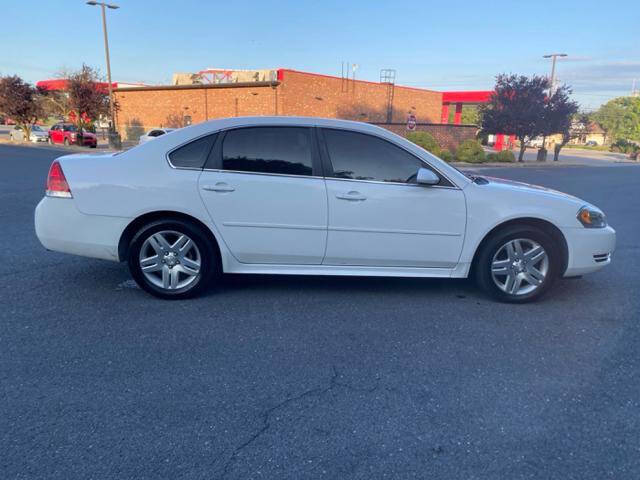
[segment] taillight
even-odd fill
[[[60,164],[58,161],[54,161],[51,166],[48,174],[46,186],[46,196],[57,197],[72,198],[72,195]]]

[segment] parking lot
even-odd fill
[[[33,210],[42,196],[49,163],[64,150],[0,145],[0,274],[0,470],[5,479],[134,478],[198,479],[417,478],[478,479],[562,478],[567,479],[639,478],[640,466],[640,165],[484,168],[481,173],[534,183],[572,193],[601,207],[618,233],[618,247],[610,267],[578,280],[562,280],[542,302],[525,305],[498,304],[483,296],[470,281],[454,280],[264,276],[226,276],[221,286],[201,298],[178,302],[160,301],[135,288],[125,265],[44,251],[34,234]]]

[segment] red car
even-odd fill
[[[75,125],[67,123],[59,123],[52,126],[49,131],[49,142],[53,144],[62,144],[69,145],[73,144],[80,145],[79,140],[78,130]],[[97,148],[97,136],[90,132],[84,131],[82,135],[82,143],[81,145],[93,148]]]

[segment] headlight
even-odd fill
[[[577,218],[579,222],[586,228],[603,228],[607,226],[606,218],[604,214],[600,211],[588,206],[584,206],[578,211]]]

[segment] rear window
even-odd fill
[[[303,127],[252,127],[228,131],[225,137],[222,154],[223,160],[223,169],[233,171],[311,176],[312,170],[311,129]]]
[[[217,133],[200,138],[178,148],[170,153],[169,156],[170,163],[175,167],[180,168],[195,168],[199,169],[203,168],[204,164],[211,149],[217,137]]]

